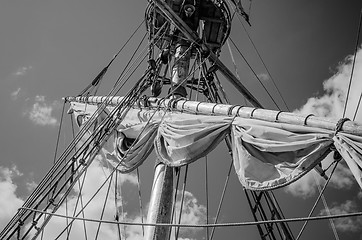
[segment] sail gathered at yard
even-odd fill
[[[117,129],[112,133],[108,143],[104,148],[105,157],[111,164],[122,172],[129,172],[135,170],[148,156],[154,148],[157,158],[166,165],[174,167],[180,167],[191,163],[205,156],[216,147],[230,133],[232,145],[232,153],[235,169],[241,183],[245,188],[255,190],[269,190],[284,186],[298,179],[316,166],[333,150],[339,153],[347,163],[359,184],[362,188],[361,176],[362,136],[361,127],[356,123],[349,123],[353,126],[348,133],[340,131],[342,126],[336,131],[308,126],[306,121],[300,126],[293,124],[281,123],[275,118],[275,122],[269,122],[253,118],[244,118],[240,117],[241,106],[218,106],[228,114],[216,116],[214,109],[218,104],[209,104],[209,113],[214,115],[202,114],[202,111],[185,113],[187,102],[183,100],[185,110],[181,112],[167,109],[167,104],[163,110],[156,106],[152,109],[142,108],[131,108]],[[97,105],[90,105],[92,101],[84,103],[71,102],[71,109],[81,126],[91,116],[97,111]],[[109,107],[100,115],[105,119],[114,107]],[[190,103],[190,105],[197,106],[201,103]],[[295,116],[295,118],[303,118],[303,116]],[[280,112],[273,112],[276,116]],[[254,108],[250,108],[244,112],[249,111]]]

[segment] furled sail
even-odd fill
[[[255,190],[268,190],[284,186],[300,178],[323,160],[330,151],[333,146],[344,158],[360,186],[362,187],[362,137],[340,132],[305,126],[237,117],[223,116],[197,115],[166,110],[145,109],[131,108],[115,132],[112,132],[110,137],[102,149],[106,159],[121,172],[130,172],[142,164],[150,153],[154,150],[159,160],[169,166],[177,167],[191,163],[211,152],[229,133],[231,138],[234,167],[241,183],[245,188]],[[79,124],[84,124],[87,120],[97,109],[97,105],[72,102],[71,107]],[[112,107],[107,107],[106,111],[99,115],[99,119],[106,117],[108,111],[112,112]]]

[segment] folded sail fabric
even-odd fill
[[[210,152],[229,134],[231,135],[233,161],[236,172],[240,181],[245,188],[256,190],[268,190],[284,186],[300,178],[323,160],[330,151],[332,144],[346,161],[358,183],[362,187],[362,137],[354,136],[341,132],[336,133],[332,131],[303,126],[236,117],[195,115],[177,112],[133,109],[131,108],[118,127],[110,136],[108,140],[103,146],[103,153],[110,164],[122,172],[130,172],[142,164],[154,148],[159,160],[169,166],[176,167],[189,164],[206,155]],[[72,109],[77,118],[81,118],[80,124],[84,124],[96,110],[96,106],[87,105],[79,103],[72,103]],[[112,112],[112,107],[98,115],[98,123],[107,116],[104,112]]]

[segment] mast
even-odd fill
[[[218,58],[221,47],[228,37],[230,32],[231,24],[231,15],[228,7],[224,1],[180,0],[153,0],[146,11],[146,22],[151,39],[155,30],[160,29],[167,23],[174,27],[173,32],[165,32],[170,35],[160,40],[156,46],[163,50],[161,54],[164,64],[169,61],[168,53],[173,53],[174,64],[172,68],[171,87],[169,91],[172,99],[185,98],[187,94],[185,87],[188,81],[190,60],[192,56],[199,54],[204,57],[199,59],[198,63],[206,72],[203,79],[208,88],[207,97],[212,101],[218,100],[218,90],[214,83],[214,75],[216,70],[219,70],[228,81],[254,106],[258,108],[263,108],[259,102],[240,82],[234,75]],[[170,212],[172,208],[166,209],[172,201],[172,197],[166,195],[172,192],[172,170],[160,163],[157,163],[154,178],[154,182],[151,197],[151,203],[147,223],[171,223],[172,220]],[[281,210],[276,205],[274,195],[267,193],[261,193],[251,192],[254,204],[251,202],[247,189],[245,192],[250,207],[255,220],[280,219],[282,218]],[[273,224],[265,224],[264,228],[258,224],[258,230],[262,239],[282,239],[288,240],[293,238],[291,231],[286,223],[275,224],[281,238],[277,238],[274,233],[275,229]],[[146,240],[159,239],[166,239],[171,228],[163,227],[149,227],[146,236]],[[205,63],[201,63],[201,60],[208,58],[213,65],[208,71]],[[237,8],[242,8],[240,2],[233,1]],[[264,210],[262,202],[269,207],[269,212]],[[230,152],[230,145],[227,139],[225,139]],[[199,84],[202,79],[198,79]]]
[[[147,219],[147,223],[172,223],[172,210],[175,203],[173,202],[174,190],[173,177],[174,179],[174,168],[167,166],[163,163],[157,160],[156,163],[148,213]],[[172,39],[163,43],[166,45],[167,50],[163,52],[163,60],[165,64],[172,58],[174,63],[171,72],[172,72],[171,79],[170,97],[176,99],[181,97],[185,98],[187,95],[186,87],[191,55],[190,49],[191,45],[189,41],[185,40],[185,36],[176,29],[173,34]],[[177,6],[177,1],[168,3],[180,8],[180,15],[189,23],[188,26],[192,26],[196,31],[198,24],[198,20],[195,16],[196,5],[196,1],[185,1],[179,6]],[[146,240],[161,240],[170,238],[171,227],[163,226],[159,226],[155,227],[147,227],[145,237]],[[155,26],[155,19],[157,22],[157,15],[153,13],[153,16],[148,16],[152,21],[154,28]]]

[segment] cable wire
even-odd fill
[[[233,165],[233,161],[231,161],[230,167],[229,167],[227,176],[225,182],[222,192],[222,193],[218,207],[215,219],[214,224],[216,224],[219,216],[222,205],[228,184],[230,177],[231,170]],[[212,240],[215,231],[215,227],[213,227],[211,231],[210,237],[209,240]]]
[[[331,177],[333,174],[338,164],[338,161],[336,161],[335,164],[334,168],[333,168],[330,176],[323,187],[323,188],[315,202],[308,216],[309,219],[312,215],[319,201],[323,195],[324,192],[327,186],[330,181]],[[305,229],[306,225],[308,224],[308,220],[306,220],[303,225],[296,239],[294,240],[299,240],[302,234]]]
[[[259,77],[249,63],[241,52],[237,45],[235,43],[230,36],[230,41],[232,42],[234,46],[245,62],[256,78],[262,86],[267,93],[270,98],[275,105],[278,109],[279,110],[281,110],[279,106],[269,92],[263,83],[260,79]]]
[[[86,219],[83,218],[66,216],[59,214],[48,212],[30,208],[21,207],[20,209],[28,210],[29,211],[41,213],[46,215],[50,215],[63,218],[68,218],[73,221],[78,220],[83,220],[91,222],[99,222],[113,224],[117,224],[135,226],[152,226],[156,227],[159,226],[163,226],[189,228],[202,228],[209,227],[207,228],[214,227],[212,228],[227,227],[254,226],[264,224],[274,224],[284,222],[290,222],[313,221],[333,219],[336,219],[352,217],[362,216],[362,212],[347,213],[325,216],[305,217],[282,219],[261,221],[247,222],[218,223],[212,224],[184,224],[162,223],[145,223],[135,222],[119,221],[99,220],[86,218]]]
[[[337,232],[336,227],[332,219],[329,219],[330,224],[335,238],[337,240],[339,240],[339,237]],[[331,215],[331,213],[326,200],[324,194],[322,194],[321,198],[325,209],[327,213],[327,215]],[[322,191],[322,189],[317,179],[316,174],[317,173],[312,173],[313,176],[319,192],[321,193]]]
[[[246,33],[247,36],[253,47],[253,48],[258,56],[269,76],[272,81],[273,84],[283,102],[283,103],[288,111],[290,111],[290,110],[284,98],[274,80],[274,79],[271,74],[263,59],[254,42],[251,38],[250,34],[249,33],[246,29],[242,21],[241,20],[239,15],[237,15],[237,17],[243,28]]]
[[[345,103],[343,113],[343,117],[344,119],[347,107],[349,94],[350,92],[351,84],[353,76],[355,64],[357,51],[358,50],[358,46],[360,34],[360,30],[362,21],[362,9],[360,15],[360,16],[357,33],[355,48],[353,61],[352,66],[352,68],[349,82],[348,87]],[[355,114],[355,116],[358,110],[359,102]],[[361,97],[360,96],[359,103],[361,99]],[[362,97],[362,94],[361,95]]]

